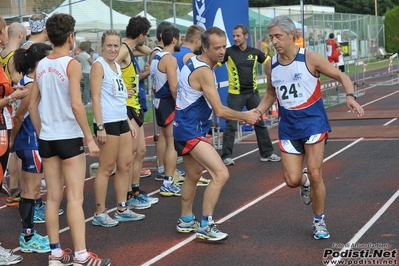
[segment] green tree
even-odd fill
[[[385,40],[386,48],[387,52],[398,52],[399,50],[399,27],[397,26],[398,22],[399,14],[399,6],[397,6],[392,9],[388,10],[385,14],[384,26],[385,32]]]

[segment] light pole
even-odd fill
[[[378,11],[377,4],[377,0],[373,1],[375,2],[375,16],[378,16]]]

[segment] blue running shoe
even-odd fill
[[[41,206],[37,205],[34,206],[35,210],[34,211],[34,218],[33,222],[36,223],[45,223],[45,215],[46,203],[47,202],[43,201]],[[61,215],[65,212],[61,209],[59,209],[59,215]]]
[[[160,195],[165,196],[181,196],[181,186],[173,182],[171,185],[167,186],[164,184],[163,183],[160,189]]]
[[[212,221],[211,221],[204,227],[199,227],[196,232],[196,237],[203,240],[214,241],[218,241],[225,240],[228,238],[228,234],[222,232],[217,228],[217,224],[216,224]]]
[[[23,232],[22,234],[21,234],[19,239],[21,250],[21,252],[28,253],[36,252],[37,253],[46,253],[51,251],[50,246],[50,242],[48,237],[42,236],[35,232],[32,238],[27,242],[25,240]]]
[[[315,239],[326,239],[330,237],[330,235],[326,227],[326,225],[324,220],[324,216],[323,214],[322,219],[318,220],[314,219],[313,224],[314,233],[313,234]]]
[[[153,204],[154,204],[158,203],[159,199],[155,197],[147,196],[149,195],[145,192],[141,190],[140,189],[140,193],[138,197],[144,199],[152,205]]]
[[[104,212],[98,215],[95,213],[93,217],[92,224],[92,225],[96,226],[111,227],[117,226],[119,222],[111,218],[108,214],[106,210]]]
[[[129,206],[135,209],[147,209],[151,207],[151,203],[148,202],[145,198],[137,196],[133,196],[126,202],[130,205]]]
[[[116,210],[114,215],[114,219],[119,222],[132,221],[137,221],[141,220],[145,218],[145,215],[136,213],[129,209],[124,210],[126,211],[121,212],[117,210]]]

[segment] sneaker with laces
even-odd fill
[[[150,203],[145,199],[142,197],[137,196],[133,196],[126,202],[130,205],[129,206],[135,209],[147,209],[151,207],[151,203]]]
[[[92,225],[96,226],[111,227],[117,226],[119,222],[111,218],[108,214],[106,210],[104,212],[98,215],[95,213],[93,217],[92,224]]]
[[[9,254],[13,254],[13,251],[10,249],[6,249],[1,246],[1,242],[0,245],[0,256]]]
[[[310,205],[312,202],[310,196],[310,186],[301,186],[300,191],[300,196],[302,200],[305,205]],[[305,177],[308,178],[307,169],[308,168],[304,168],[302,172],[303,176],[307,176]]]
[[[155,180],[159,181],[163,181],[164,179],[164,175],[165,177],[164,171],[162,172],[157,171],[157,176],[156,174]],[[178,175],[183,176],[185,175],[185,171],[181,169],[176,169],[176,170],[178,174]]]
[[[235,163],[233,159],[231,158],[225,158],[224,157],[223,162],[226,166],[235,165]]]
[[[274,154],[269,155],[271,156],[266,157],[262,157],[261,156],[260,161],[266,162],[267,161],[273,162],[277,162],[281,161],[281,157],[280,157],[273,153]]]
[[[34,253],[32,252],[41,253],[46,253],[51,251],[49,238],[46,236],[42,236],[35,232],[32,238],[27,242],[25,240],[23,232],[20,236],[19,240],[20,244],[21,252],[28,253]]]
[[[212,180],[208,179],[207,179],[202,176],[201,176],[197,183],[197,186],[207,186],[210,182]],[[179,177],[174,177],[174,182],[180,185],[184,182],[185,179],[186,178],[180,175]]]
[[[129,209],[124,210],[126,211],[121,212],[117,210],[115,211],[114,215],[114,219],[117,221],[121,222],[132,221],[136,221],[143,220],[145,217],[145,215],[136,213]]]
[[[149,196],[145,191],[140,190],[140,195],[139,193],[138,197],[143,199],[150,203],[152,205],[158,203],[159,199],[158,198]]]
[[[176,228],[179,233],[185,233],[196,232],[200,225],[199,221],[195,219],[195,215],[193,218],[194,219],[189,222],[184,222],[180,217],[179,219]]]
[[[45,223],[45,215],[46,203],[44,200],[41,205],[36,205],[35,204],[34,209],[35,207],[34,212],[33,222],[36,223]],[[59,215],[61,215],[65,212],[61,209],[59,209]]]
[[[0,265],[13,265],[18,263],[22,261],[23,259],[23,257],[19,255],[15,255],[11,252],[6,251],[9,249],[4,249],[4,248],[0,246]]]
[[[143,168],[142,169],[140,173],[140,178],[143,178],[151,176],[151,171],[149,169]]]
[[[318,220],[314,219],[313,222],[313,228],[314,230],[313,235],[315,239],[326,239],[330,237],[330,235],[326,227],[326,225],[324,220],[324,216],[323,214],[322,219]]]
[[[20,192],[18,193],[13,195],[9,195],[6,200],[6,205],[9,207],[19,207],[20,197]]]
[[[207,225],[204,227],[199,227],[196,232],[196,237],[203,240],[214,241],[218,241],[225,240],[228,238],[228,234],[222,232],[218,229],[217,224],[216,225],[213,221],[209,221]]]
[[[48,260],[48,264],[49,266],[60,265],[73,265],[74,261],[74,257],[72,254],[72,250],[67,248],[68,249],[62,250],[62,256],[58,257],[57,256],[49,255]]]
[[[79,260],[79,259],[75,257],[74,260],[74,264],[72,265],[77,266],[81,265],[84,266],[110,266],[111,264],[111,260],[109,259],[101,259],[95,254],[91,252],[87,252],[89,253],[88,257],[84,260]]]
[[[160,195],[165,196],[181,196],[181,186],[173,182],[171,185],[167,186],[164,184],[163,183],[160,189]]]

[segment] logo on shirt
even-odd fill
[[[295,73],[293,79],[294,81],[301,80],[302,80],[302,73]]]
[[[252,55],[248,55],[247,60],[254,60],[254,56]]]

